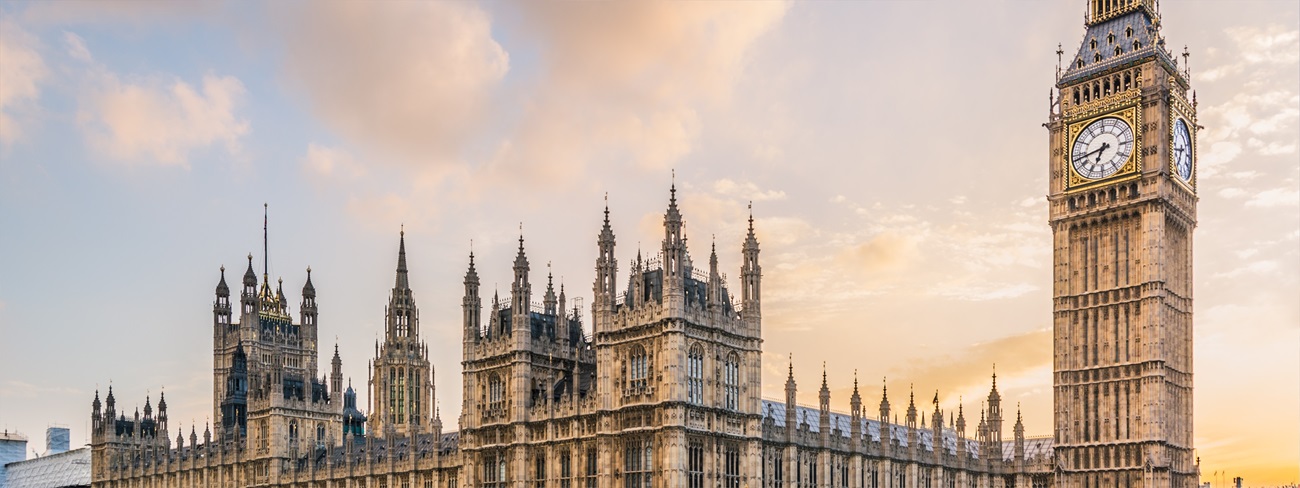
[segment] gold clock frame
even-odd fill
[[[1139,103],[1135,100],[1118,107],[1088,111],[1066,123],[1066,133],[1062,140],[1062,158],[1065,192],[1071,193],[1140,177],[1142,169],[1144,151],[1143,140],[1142,111]],[[1133,149],[1127,161],[1114,174],[1098,179],[1090,179],[1079,174],[1074,167],[1071,149],[1084,128],[1098,120],[1111,117],[1120,119],[1129,125],[1134,134]]]
[[[1199,155],[1196,136],[1197,128],[1196,120],[1194,115],[1188,115],[1194,113],[1185,101],[1175,97],[1170,97],[1170,105],[1168,126],[1169,128],[1167,136],[1168,168],[1169,177],[1192,193],[1196,193],[1199,164],[1197,160]],[[1192,153],[1191,158],[1191,175],[1189,181],[1184,181],[1177,173],[1176,162],[1174,158],[1173,143],[1175,124],[1180,117],[1187,125]]]

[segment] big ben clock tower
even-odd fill
[[[1088,0],[1087,30],[1078,51],[1058,79],[1059,108],[1050,117],[1049,200],[1054,247],[1053,296],[1056,488],[1192,488],[1199,483],[1199,470],[1193,452],[1193,390],[1192,239],[1196,221],[1196,103],[1189,99],[1189,77],[1165,47],[1156,0]]]

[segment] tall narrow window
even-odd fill
[[[648,370],[647,363],[648,363],[646,351],[640,346],[634,346],[629,355],[629,387],[634,390],[640,390],[645,388],[647,384]]]
[[[624,472],[625,488],[651,488],[653,474],[653,448],[649,439],[643,438],[636,438],[625,441],[624,462]]]
[[[724,465],[723,488],[740,488],[740,455],[738,446],[734,443],[726,443],[724,454]]]
[[[569,450],[562,450],[559,456],[559,484],[560,488],[571,488],[572,469],[571,462],[571,456]]]
[[[545,488],[546,474],[546,458],[542,453],[535,456],[535,465],[534,474],[535,486],[538,488]]]
[[[500,377],[496,374],[492,374],[489,379],[488,386],[488,405],[489,409],[496,410],[500,409],[504,407],[504,384]]]
[[[726,357],[724,374],[725,408],[729,410],[736,410],[738,406],[739,378],[739,361],[738,357],[735,353],[731,353]]]
[[[586,452],[586,469],[585,484],[586,488],[597,488],[597,479],[598,463],[597,452],[595,448],[588,448]]]
[[[687,475],[689,488],[704,488],[704,450],[702,442],[698,440],[693,440],[688,443],[688,470]]]
[[[784,470],[782,454],[779,450],[775,454],[773,463],[774,483],[774,487],[782,487],[784,484]]]
[[[687,372],[688,401],[693,404],[703,404],[703,348],[697,344],[690,348],[688,355]]]

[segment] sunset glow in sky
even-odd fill
[[[780,398],[791,354],[802,401],[813,405],[825,362],[835,409],[846,412],[856,370],[866,405],[878,404],[883,383],[897,408],[912,386],[925,405],[937,391],[944,410],[979,411],[995,364],[1005,409],[1021,408],[1029,436],[1051,435],[1051,243],[1046,202],[1049,98],[1055,79],[1058,45],[1073,54],[1083,36],[1084,1],[643,2],[68,2],[0,2],[0,428],[19,429],[41,453],[46,425],[69,425],[74,446],[86,442],[91,399],[112,384],[122,411],[166,391],[173,425],[202,430],[212,406],[211,304],[221,265],[236,282],[251,251],[261,262],[263,202],[269,205],[270,274],[282,278],[295,315],[308,265],[319,296],[322,365],[336,340],[360,401],[393,279],[399,228],[405,227],[412,286],[436,374],[438,401],[448,431],[460,412],[461,282],[472,244],[485,293],[508,288],[521,224],[536,291],[548,272],[589,305],[596,245],[606,193],[623,274],[638,251],[657,251],[672,172],[695,263],[704,263],[712,241],[735,290],[748,202],[752,202],[764,273],[764,397]],[[1294,0],[1164,1],[1162,33],[1178,54],[1186,44],[1199,107],[1199,225],[1195,234],[1195,437],[1205,482],[1243,476],[1249,486],[1296,483],[1300,472],[1300,11]]]

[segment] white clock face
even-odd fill
[[[1186,122],[1180,118],[1175,121],[1173,129],[1171,149],[1172,153],[1174,170],[1178,177],[1185,182],[1190,182],[1192,177],[1193,163],[1193,157],[1190,132]]]
[[[1134,145],[1134,134],[1129,124],[1119,118],[1107,117],[1096,120],[1088,125],[1076,138],[1071,151],[1072,164],[1077,173],[1085,178],[1092,179],[1105,178],[1119,171],[1129,159]]]

